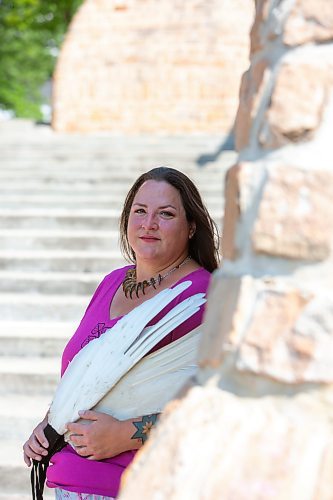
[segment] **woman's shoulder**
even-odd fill
[[[115,269],[103,277],[103,278],[99,283],[95,291],[94,296],[102,294],[107,291],[109,293],[113,287],[117,288],[124,278],[127,270],[134,266],[127,265],[122,267]]]
[[[171,304],[175,305],[185,299],[198,293],[202,293],[206,294],[209,288],[209,285],[211,280],[212,274],[204,268],[201,267],[196,269],[185,275],[176,282],[171,288],[173,288],[181,283],[190,282],[190,285],[179,295],[174,300]]]
[[[132,265],[128,265],[115,269],[108,274],[104,276],[103,280],[101,281],[104,282],[109,283],[109,282],[114,280],[120,277],[124,277],[126,273],[126,271],[130,268],[134,266]]]
[[[194,291],[197,292],[206,292],[209,286],[212,277],[212,273],[201,267],[194,270],[188,274],[182,277],[176,284],[187,281],[191,281],[191,286],[189,287],[191,290],[191,295]]]

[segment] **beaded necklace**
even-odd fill
[[[161,284],[162,280],[164,279],[176,270],[180,268],[192,258],[188,255],[182,262],[173,268],[169,270],[166,274],[162,275],[160,274],[156,277],[152,277],[148,280],[137,282],[136,275],[136,268],[128,269],[126,273],[125,278],[122,283],[122,287],[126,298],[130,297],[132,300],[134,291],[138,299],[141,291],[145,296],[145,289],[150,286],[153,286],[154,289]]]

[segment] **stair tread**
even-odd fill
[[[112,258],[121,256],[120,250],[76,250],[78,249],[70,250],[57,249],[33,250],[28,250],[4,250],[0,251],[0,258],[22,258],[20,259],[29,258],[88,258]]]
[[[37,237],[61,237],[65,238],[98,237],[113,238],[111,237],[119,236],[119,230],[110,230],[82,229],[62,229],[58,228],[50,229],[40,229],[36,228],[28,229],[4,228],[0,230],[0,236],[25,237],[23,238],[30,237],[32,238]]]
[[[45,322],[37,321],[0,321],[0,338],[10,337],[35,338],[39,339],[48,338],[53,338],[66,339],[75,331],[78,326],[76,322],[64,322],[48,321],[46,329]]]
[[[44,295],[36,293],[16,293],[0,293],[0,303],[18,303],[23,302],[31,304],[46,304],[44,305],[53,304],[83,304],[90,300],[91,295],[80,295],[54,294]]]
[[[94,282],[103,278],[104,274],[103,273],[83,272],[63,272],[57,271],[51,272],[45,271],[12,271],[0,270],[0,279],[24,279],[52,281],[62,281],[75,280],[89,282]]]
[[[0,418],[6,417],[21,418],[27,418],[31,417],[39,419],[43,417],[48,409],[52,399],[50,396],[34,394],[34,396],[21,394],[14,394],[9,393],[5,394],[0,394]]]
[[[5,356],[1,358],[0,369],[0,373],[15,374],[40,374],[42,375],[47,373],[50,374],[60,375],[60,364],[58,358],[53,358],[29,357],[29,358],[9,356]]]

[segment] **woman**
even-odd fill
[[[120,221],[120,240],[122,251],[134,264],[114,271],[105,277],[98,287],[77,330],[65,348],[62,359],[62,375],[77,352],[92,339],[98,337],[115,325],[117,321],[133,309],[166,288],[171,288],[184,281],[191,280],[191,285],[158,314],[150,324],[155,323],[182,300],[199,292],[206,292],[210,281],[210,273],[218,267],[218,239],[215,225],[203,204],[200,195],[191,180],[179,171],[165,167],[158,167],[140,176],[128,193]],[[122,473],[132,460],[136,451],[145,441],[158,415],[147,415],[120,421],[105,413],[89,410],[80,415],[92,425],[86,425],[79,422],[67,424],[74,447],[67,446],[53,456],[47,475],[47,485],[56,489],[56,499],[108,499],[116,497]],[[46,417],[35,429],[23,448],[25,462],[30,467],[32,459],[41,460],[47,453],[48,444],[43,431],[48,421]],[[156,351],[182,337],[202,323],[203,306],[199,311],[174,330],[154,347]]]

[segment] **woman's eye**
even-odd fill
[[[142,208],[137,208],[139,209],[135,209],[134,213],[136,213],[140,214],[145,213],[145,210]]]
[[[162,216],[167,217],[173,217],[174,214],[172,212],[166,211],[162,211],[161,214]]]

